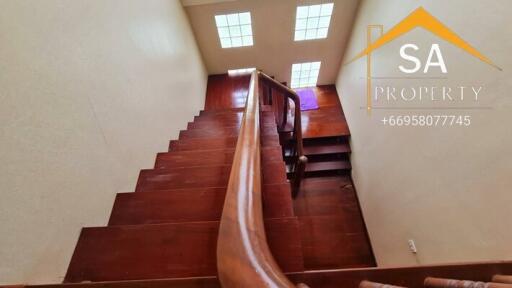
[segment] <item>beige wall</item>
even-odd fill
[[[206,72],[180,1],[162,0],[141,1],[135,0],[40,0],[0,0],[0,264],[0,284],[58,282],[63,278],[81,227],[106,224],[116,192],[133,190],[140,169],[152,167],[156,152],[165,151],[170,138],[174,138],[203,106],[206,86]]]
[[[334,2],[334,8],[327,39],[308,40],[294,42],[294,36],[296,9],[298,5],[311,5],[327,1],[314,0],[239,0],[237,1],[224,1],[215,4],[187,6],[186,10],[190,20],[209,73],[214,74],[226,73],[228,69],[255,67],[267,72],[278,80],[290,83],[291,77],[291,66],[295,63],[318,61],[322,62],[318,80],[318,84],[334,84],[357,8],[359,0],[333,0],[328,2]],[[254,46],[225,49],[221,48],[214,17],[216,15],[251,11]],[[188,1],[184,1],[183,4],[193,4]]]
[[[420,59],[424,61],[431,43],[439,43],[448,67],[448,75],[441,75],[438,68],[426,75],[420,73],[414,76],[446,77],[447,79],[425,80],[380,79],[373,82],[374,86],[463,85],[483,85],[484,89],[478,102],[409,104],[413,106],[470,106],[489,107],[488,110],[469,111],[453,110],[424,110],[406,111],[374,110],[370,118],[366,113],[366,59],[362,58],[342,68],[338,77],[337,86],[352,134],[352,152],[353,175],[377,260],[379,265],[389,266],[449,262],[512,259],[512,177],[512,130],[511,126],[512,100],[510,94],[512,71],[512,27],[509,13],[512,9],[512,0],[485,1],[473,0],[367,0],[362,2],[345,56],[345,62],[366,47],[366,24],[384,24],[385,32],[418,7],[423,7],[502,68],[502,72],[478,60],[422,29],[417,29],[372,53],[373,77],[403,77],[397,66],[404,63],[398,55],[399,47],[406,43],[416,43],[420,48]],[[444,114],[471,115],[473,123],[467,128],[411,128],[385,127],[379,122],[384,116],[423,114]],[[416,256],[408,250],[407,239],[414,239],[419,250]],[[373,105],[397,106],[381,101]]]

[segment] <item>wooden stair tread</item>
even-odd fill
[[[158,153],[155,163],[155,168],[189,167],[199,166],[222,165],[227,165],[232,163],[235,150],[234,147],[226,149],[206,150],[182,151],[164,152]],[[262,162],[268,162],[283,161],[282,157],[281,148],[277,146],[272,147],[263,147],[261,151],[262,153]]]
[[[135,191],[139,192],[143,190],[164,190],[185,188],[208,187],[225,187],[229,179],[231,165],[213,165],[209,166],[201,166],[187,167],[167,168],[149,169],[141,170],[136,187]],[[279,161],[275,162],[263,163],[263,184],[278,184],[286,182],[286,178],[284,162]]]
[[[219,188],[206,188],[186,189],[156,191],[141,193],[118,193],[115,200],[108,225],[131,225],[188,222],[215,221],[219,221],[221,216],[227,187],[221,187]],[[271,184],[262,186],[263,200],[263,213],[265,218],[274,218],[293,217],[293,213],[291,193],[289,184]]]
[[[346,143],[335,143],[337,144],[319,145],[314,145],[304,146],[304,153],[306,156],[311,155],[334,154],[335,153],[347,153],[351,152],[350,144]]]
[[[243,117],[243,113],[236,113],[238,114],[228,115],[208,115],[196,116],[192,119],[194,123],[215,122],[220,122],[220,123],[224,122],[228,122],[232,123],[237,121],[241,121]]]
[[[169,151],[185,151],[213,149],[218,149],[235,148],[238,139],[235,135],[231,137],[222,137],[200,138],[173,140],[169,141]],[[261,135],[261,143],[262,147],[273,146],[279,146],[279,139],[273,135],[265,136],[267,135]]]
[[[372,267],[376,265],[366,235],[364,231],[355,231],[342,216],[313,216],[311,217],[299,217],[301,237],[305,268],[311,270]]]
[[[327,177],[307,178],[302,181],[300,193],[296,197],[293,202],[295,215],[300,216],[320,216],[331,215],[344,216],[351,225],[358,225],[364,230],[364,226],[356,194],[351,182],[350,176],[339,176],[337,177]],[[309,181],[314,179],[316,181]]]
[[[99,227],[83,228],[68,269],[64,282],[101,281],[108,281],[194,277],[201,276],[216,276],[216,246],[219,222],[205,222],[143,225],[134,225]],[[269,246],[280,267],[287,272],[303,270],[302,254],[300,242],[298,222],[296,218],[286,218],[282,219],[269,219],[265,221],[265,225]]]
[[[203,121],[214,121],[237,120],[241,120],[243,116],[243,112],[236,112],[238,113],[220,114],[210,114],[195,116],[194,118],[194,122]],[[275,117],[273,113],[274,112],[261,112],[261,117],[265,122],[267,121],[271,122],[272,120],[275,124]]]
[[[231,165],[217,165],[213,166],[184,167],[176,168],[166,168],[141,170],[135,191],[138,192],[142,190],[163,190],[184,188],[207,187],[225,187],[229,179]]]
[[[228,149],[207,150],[164,152],[158,153],[155,162],[155,168],[189,167],[211,165],[228,165],[233,162],[234,148],[230,148]]]
[[[303,127],[303,138],[320,138],[324,137],[343,136],[349,136],[350,132],[348,126],[345,122],[325,122],[319,123],[318,121],[314,123],[310,123],[305,127]]]
[[[188,151],[197,150],[216,149],[220,149],[235,148],[237,141],[237,137],[213,137],[211,138],[188,139],[176,140],[171,140],[169,143],[169,151]]]
[[[240,127],[241,123],[241,120],[226,120],[224,121],[206,121],[188,122],[187,126],[187,130],[198,129],[208,129],[215,128],[217,129],[225,127]],[[271,126],[275,128],[277,127],[275,121],[274,122],[272,118],[272,121],[263,121],[262,125],[266,127]]]
[[[201,138],[218,137],[237,137],[239,132],[239,127],[235,126],[229,127],[221,127],[217,129],[198,129],[184,130],[180,131],[179,135],[179,139]],[[270,126],[262,126],[261,129],[261,135],[267,135],[265,136],[273,135],[277,136],[277,128]]]
[[[188,122],[187,126],[187,130],[198,129],[206,129],[230,127],[240,127],[241,119],[239,122],[238,119],[235,123],[235,121],[204,121],[192,122]]]
[[[223,114],[242,113],[245,109],[245,107],[239,107],[235,108],[221,109],[201,110],[199,114],[200,115],[216,115]]]

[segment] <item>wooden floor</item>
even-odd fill
[[[234,108],[240,108],[245,107],[246,98],[247,96],[250,79],[250,75],[244,75],[233,77],[231,77],[226,74],[220,75],[211,75],[208,79],[206,100],[205,103],[205,110],[225,109]]]
[[[350,147],[348,141],[350,132],[334,85],[326,85],[313,88],[319,104],[319,110],[302,111],[301,116],[305,149],[308,154],[310,174],[304,181],[298,196],[293,202],[295,215],[299,220],[299,226],[301,237],[305,270],[312,270],[359,267],[371,267],[376,265],[355,191],[350,175],[350,163],[349,159]],[[205,109],[221,109],[243,107],[250,78],[247,76],[230,77],[226,75],[216,75],[209,78]]]
[[[303,181],[299,194],[294,201],[294,211],[299,220],[303,247],[304,265],[307,270],[361,267],[371,267],[376,265],[354,187],[349,173],[350,165],[349,156],[350,150],[348,139],[350,132],[334,85],[326,85],[313,88],[320,109],[301,112],[304,142],[310,160],[309,165],[311,170],[324,169]]]
[[[318,101],[319,109],[316,110],[302,111],[301,115],[302,119],[302,129],[304,138],[312,138],[350,135],[349,129],[334,85],[324,85],[313,88]]]
[[[318,110],[302,111],[302,128],[304,137],[309,138],[335,136],[350,134],[340,103],[336,90],[335,85],[324,85],[313,88],[320,108]],[[223,74],[221,75],[211,75],[208,80],[207,93],[205,104],[205,110],[240,108],[245,106],[246,99],[250,77],[245,75],[239,76],[230,76]]]

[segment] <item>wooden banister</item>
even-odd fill
[[[427,277],[424,282],[424,286],[427,288],[482,288],[480,287],[489,288],[512,288],[512,284],[508,284],[488,282],[483,282],[464,280],[450,279],[430,277]]]
[[[492,282],[503,283],[505,283],[512,284],[512,275],[501,275],[497,274],[492,277]]]
[[[245,111],[241,125],[235,153],[227,189],[220,226],[217,247],[217,266],[219,279],[223,287],[296,287],[283,273],[272,256],[266,241],[262,210],[260,151],[260,114],[258,72],[253,71],[251,79]]]
[[[380,283],[363,280],[365,281],[361,281],[359,285],[359,288],[406,288],[401,286],[397,286],[386,284]]]
[[[284,105],[282,115],[283,118],[279,129],[283,130],[287,123],[288,107],[288,98],[292,100],[294,104],[294,116],[293,139],[296,149],[294,152],[296,158],[296,162],[294,166],[295,177],[292,181],[292,192],[294,196],[299,192],[301,181],[304,175],[305,168],[308,159],[304,154],[302,132],[300,102],[300,98],[295,91],[277,81],[261,71],[257,71],[259,77],[268,85],[284,94],[287,98]]]

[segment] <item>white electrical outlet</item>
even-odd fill
[[[408,245],[411,252],[416,254],[417,252],[417,250],[414,240],[410,239],[408,241]]]

